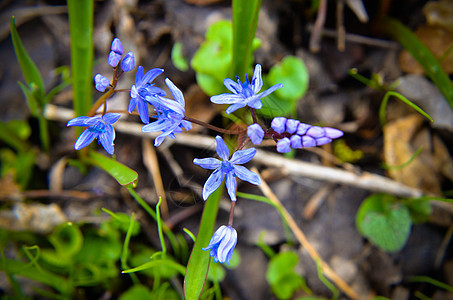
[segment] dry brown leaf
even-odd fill
[[[441,195],[441,183],[444,175],[451,180],[453,172],[453,163],[448,151],[440,138],[436,136],[432,136],[428,128],[423,126],[424,118],[417,114],[412,114],[387,124],[384,128],[384,157],[385,163],[391,166],[399,166],[409,161],[420,146],[422,149],[418,156],[408,165],[400,169],[393,168],[388,171],[390,177],[400,182],[412,187],[419,188],[427,192],[437,195]]]

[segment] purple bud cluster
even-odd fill
[[[123,46],[121,42],[118,38],[115,38],[111,45],[111,50],[108,57],[108,64],[114,68],[116,68],[121,61],[121,67],[122,71],[127,72],[132,71],[135,67],[135,58],[133,52],[129,52],[122,58],[124,51]],[[104,92],[110,84],[109,80],[104,76],[100,74],[97,74],[94,79],[95,79],[95,88],[100,92]]]
[[[292,119],[287,119],[283,117],[277,117],[272,120],[271,126],[275,133],[271,136],[275,138],[280,138],[277,143],[277,152],[284,153],[290,152],[291,148],[294,149],[306,148],[310,147],[319,146],[329,143],[334,139],[341,137],[344,133],[338,129],[327,127],[314,126],[300,122],[300,121]]]

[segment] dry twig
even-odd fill
[[[281,203],[264,180],[262,180],[260,186],[259,186],[264,195],[271,200],[271,202],[279,208],[293,233],[301,244],[307,251],[314,261],[319,262],[322,268],[322,272],[339,288],[347,295],[352,299],[356,300],[360,299],[359,295],[340,277],[339,277],[327,263],[323,261],[321,257],[317,251],[313,246],[308,240],[302,230],[297,225],[295,221],[289,213]],[[251,168],[254,172],[260,175],[256,168]]]

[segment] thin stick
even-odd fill
[[[322,166],[298,160],[284,158],[283,156],[258,149],[253,161],[269,167],[279,167],[287,174],[294,175],[353,186],[374,192],[383,192],[402,197],[406,197],[410,198],[419,197],[424,194],[421,190],[407,186],[389,178],[368,172],[353,172],[336,168]],[[202,135],[181,133],[177,135],[175,139],[169,140],[172,142],[192,147],[215,151],[215,142],[214,138]],[[114,124],[115,131],[136,136],[152,138],[158,137],[159,133],[145,133],[141,131],[141,124],[131,122],[119,121]],[[50,120],[66,122],[75,116],[72,110],[48,104],[45,110],[45,117]],[[443,208],[452,211],[451,204],[437,201],[431,201],[432,204]]]
[[[292,217],[272,191],[265,181],[261,177],[261,183],[259,186],[264,195],[271,200],[271,202],[277,206],[280,210],[297,239],[301,244],[307,251],[314,261],[319,261],[322,268],[322,272],[332,281],[334,282],[336,286],[352,299],[359,300],[360,296],[340,277],[335,273],[325,261],[323,261],[320,255],[308,240],[303,232]],[[253,166],[252,171],[260,175],[257,169]]]
[[[184,115],[184,120],[194,123],[215,131],[225,134],[229,134],[236,135],[240,134],[244,132],[244,130],[229,130],[221,128],[218,127],[207,123],[200,120],[195,119],[185,116]]]
[[[319,52],[320,48],[321,36],[325,21],[326,17],[327,5],[327,0],[320,0],[319,5],[317,17],[314,25],[311,37],[310,36],[309,47],[311,52]]]
[[[161,199],[161,210],[164,221],[168,218],[168,208],[165,191],[160,170],[157,156],[156,152],[149,139],[143,139],[142,143],[143,149],[143,160],[145,165],[149,172],[152,176],[155,187],[158,195]]]

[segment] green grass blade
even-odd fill
[[[432,80],[442,93],[452,109],[453,111],[453,86],[448,76],[442,68],[440,63],[428,48],[418,38],[412,31],[400,22],[394,19],[386,18],[383,22],[383,29],[389,34],[405,48],[418,61],[425,71],[426,75]]]
[[[243,76],[246,72],[252,61],[252,45],[257,26],[258,18],[262,0],[233,0],[232,4],[233,24],[233,74],[231,75]]]
[[[10,24],[11,36],[16,56],[28,87],[33,83],[37,86],[36,97],[38,101],[40,101],[41,106],[43,105],[45,89],[43,79],[36,65],[27,52],[23,45],[16,28],[15,23],[15,18],[13,15],[10,20]]]
[[[433,122],[433,120],[431,116],[430,116],[425,112],[418,106],[413,103],[405,97],[399,93],[394,91],[388,91],[385,95],[379,109],[379,118],[382,126],[386,125],[386,109],[390,96],[393,96],[400,100],[415,110],[428,119],[432,122]]]
[[[186,300],[190,300],[199,299],[202,293],[206,280],[209,267],[210,259],[209,251],[203,251],[202,248],[207,247],[214,231],[214,226],[219,204],[224,189],[222,185],[206,200],[204,209],[197,238],[192,250],[192,251],[186,271],[184,283],[184,294]]]
[[[74,109],[77,116],[83,116],[87,115],[92,105],[93,81],[92,73],[93,59],[93,20],[94,0],[67,0],[68,6],[70,31],[71,49],[71,60],[72,78],[74,98]]]

